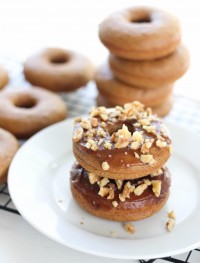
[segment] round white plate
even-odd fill
[[[199,136],[172,124],[167,124],[172,134],[174,151],[168,165],[172,175],[172,182],[170,198],[164,208],[157,214],[147,219],[134,223],[136,230],[134,235],[125,232],[122,224],[118,222],[113,222],[97,218],[87,213],[78,206],[73,199],[70,190],[69,183],[70,169],[74,161],[71,142],[73,126],[73,120],[70,119],[45,129],[34,136],[22,146],[16,155],[11,165],[9,172],[9,190],[13,201],[19,211],[26,220],[40,232],[62,244],[78,250],[96,255],[114,258],[133,259],[144,259],[167,256],[182,253],[200,245],[200,230],[199,226],[200,218],[200,163],[199,158],[200,140]],[[168,219],[167,213],[174,209],[176,216],[176,224],[174,230],[170,233],[166,231],[165,224]]]

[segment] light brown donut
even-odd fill
[[[52,124],[65,119],[66,115],[66,107],[64,101],[62,101],[60,97],[49,91],[35,87],[30,88],[26,89],[5,90],[0,93],[0,127],[4,128],[12,133],[19,138],[25,138],[30,136],[42,129]]]
[[[161,102],[163,103],[154,107],[151,107],[153,114],[155,114],[160,117],[164,117],[169,114],[169,113],[172,109],[173,105],[173,94],[171,94],[167,97],[166,97],[165,101]],[[119,103],[119,104],[113,101],[110,101],[109,98],[104,96],[105,95],[99,94],[98,95],[96,99],[97,105],[98,106],[103,106],[109,108],[116,107],[114,106],[119,105],[121,106],[122,104]],[[126,103],[130,102],[130,100],[127,100]],[[148,106],[147,104],[146,106]]]
[[[130,86],[116,79],[113,75],[110,69],[108,64],[104,64],[98,68],[95,77],[96,84],[99,91],[102,96],[106,98],[106,100],[110,106],[122,105],[128,102],[136,100],[141,102],[146,106],[154,107],[158,105],[161,105],[172,92],[173,88],[173,84],[169,84],[165,86],[162,85],[158,88],[156,90],[152,89],[145,89],[135,86]]]
[[[10,133],[9,132],[5,130],[0,128],[0,146],[1,144],[0,151],[0,184],[5,183],[7,180],[7,175],[8,169],[13,158],[19,146],[17,139]]]
[[[68,91],[76,89],[87,84],[87,83],[92,77],[94,72],[94,68],[92,64],[89,59],[82,55],[78,53],[72,51],[59,48],[47,48],[35,54],[28,58],[24,65],[24,73],[26,78],[30,83],[34,85],[43,87],[50,90],[58,92],[63,91]]]
[[[117,107],[114,109],[106,109],[105,107],[101,107],[93,109],[88,119],[79,119],[75,125],[73,137],[73,150],[76,159],[84,169],[99,176],[115,179],[133,179],[141,177],[150,173],[160,168],[168,159],[170,155],[171,145],[171,141],[163,124],[156,116],[152,115],[150,109],[145,110],[144,106],[138,102],[134,102],[123,105],[124,107]]]
[[[0,65],[0,89],[1,89],[8,83],[9,79],[8,73],[7,72],[2,65],[1,67]]]
[[[132,60],[150,60],[166,56],[174,52],[179,43],[181,38],[180,25],[179,21],[176,17],[165,11],[148,7],[132,7],[113,13],[100,24],[99,31],[99,37],[103,44],[109,49],[111,53],[119,57]]]
[[[125,83],[129,85],[133,85],[141,87],[144,89],[152,89],[169,84],[175,81],[181,77],[187,70],[189,66],[189,53],[186,47],[183,44],[179,45],[174,53],[166,57],[154,60],[148,61],[133,61],[122,59],[112,55],[110,55],[109,60],[110,66],[113,73],[116,78]]]
[[[77,164],[72,167],[70,181],[72,194],[78,205],[91,214],[96,216],[110,220],[123,222],[140,220],[151,216],[157,212],[163,207],[167,200],[169,195],[170,177],[167,169],[160,169],[161,173],[156,176],[147,176],[142,179],[138,180],[122,181],[120,183],[120,190],[119,185],[115,180],[110,180],[105,184],[103,188],[105,189],[107,188],[112,190],[111,194],[108,193],[104,195],[102,190],[101,195],[100,194],[101,185],[97,183],[101,183],[102,178],[99,178],[99,181],[90,181],[87,171],[79,165]],[[121,201],[119,197],[123,195],[123,188],[130,183],[131,186],[137,187],[142,184],[143,184],[146,179],[150,185],[144,191],[141,195],[137,195],[133,192],[130,193],[129,197],[128,197]],[[151,182],[160,181],[161,183],[161,189],[160,193],[157,197],[152,189]]]

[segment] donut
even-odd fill
[[[117,106],[111,110],[104,107],[98,107],[93,109],[90,113],[89,118],[77,118],[73,134],[73,150],[75,158],[84,169],[99,176],[106,177],[111,179],[122,180],[135,179],[151,173],[163,166],[170,156],[171,148],[171,140],[165,127],[160,119],[151,113],[150,107],[145,110],[144,105],[136,101],[134,102],[125,104],[123,107]]]
[[[167,97],[166,97],[165,101],[164,101],[160,104],[154,107],[151,107],[153,114],[155,114],[160,117],[164,117],[169,114],[169,113],[172,109],[173,105],[173,95],[172,93]],[[122,104],[114,102],[114,101],[109,100],[109,98],[102,95],[103,94],[98,94],[97,99],[96,97],[97,106],[103,106],[108,108],[113,107],[114,107],[117,105],[122,105]],[[127,104],[130,100],[130,99],[126,101]],[[148,106],[147,104],[146,106]]]
[[[110,55],[109,60],[110,66],[113,73],[116,78],[121,81],[129,85],[133,85],[141,87],[145,89],[153,89],[162,86],[167,85],[175,81],[181,77],[187,70],[189,66],[189,53],[186,47],[181,44],[177,48],[174,53],[166,57],[149,61],[133,61],[122,59],[112,55]]]
[[[19,138],[26,138],[32,135],[42,129],[52,124],[65,119],[66,115],[66,107],[64,101],[61,100],[60,97],[49,91],[47,91],[37,87],[33,87],[31,88],[25,89],[5,90],[0,93],[0,127],[1,127],[9,131]]]
[[[104,218],[110,220],[123,222],[140,220],[151,216],[157,212],[163,207],[167,200],[169,195],[170,180],[170,176],[167,168],[159,169],[156,174],[151,174],[139,179],[129,180],[114,180],[96,176],[88,172],[79,164],[75,164],[71,170],[70,182],[72,194],[78,205],[91,214],[101,218]]]
[[[88,81],[92,79],[94,69],[92,64],[89,59],[82,55],[78,53],[72,51],[59,48],[47,48],[33,55],[27,59],[24,65],[24,74],[26,78],[31,84],[36,86],[40,86],[47,89],[58,92],[65,91],[70,91],[78,88],[87,84]]]
[[[167,56],[175,51],[181,40],[180,24],[178,19],[171,14],[165,11],[149,7],[131,7],[120,11],[113,13],[102,22],[99,27],[99,36],[102,43],[109,49],[111,53],[119,57],[132,60],[151,60]]]
[[[113,76],[112,72],[109,67],[106,63],[105,65],[100,66],[97,70],[94,78],[98,89],[101,95],[106,98],[106,100],[110,106],[122,105],[128,102],[136,100],[148,106],[155,107],[153,106],[161,105],[172,92],[173,88],[173,84],[168,84],[164,86],[161,86],[155,90],[153,89],[144,89],[137,86],[131,86],[124,83],[118,80]]]
[[[5,70],[3,66],[0,66],[0,89],[1,89],[8,83],[9,79],[7,71]]]
[[[5,130],[1,128],[0,129],[0,146],[1,144],[0,151],[0,184],[5,183],[7,180],[7,175],[8,169],[12,160],[15,154],[18,149],[19,145],[17,140],[12,134]]]

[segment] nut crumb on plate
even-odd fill
[[[125,223],[124,226],[124,228],[128,233],[133,234],[134,234],[135,230],[135,228],[133,224],[131,223]]]

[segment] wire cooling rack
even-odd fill
[[[174,105],[173,109],[169,115],[165,119],[170,121],[175,122],[182,126],[192,130],[196,132],[200,133],[200,101],[192,100],[180,95],[175,95],[174,100]],[[59,94],[66,103],[68,108],[68,117],[73,117],[81,115],[87,114],[91,107],[95,105],[95,99],[97,92],[94,83],[91,83],[86,87],[78,90],[74,92],[66,93],[61,93]],[[7,88],[12,88],[23,87],[27,88],[30,86],[24,79],[22,72],[22,64],[9,58],[0,58],[0,63],[6,67],[9,72],[10,78],[10,82]],[[140,263],[165,263],[169,262],[180,263],[186,262],[191,263],[200,263],[200,250],[198,248],[183,254],[172,257],[168,257],[159,259],[139,260]],[[20,215],[16,209],[10,197],[8,189],[7,184],[3,184],[5,185],[0,185],[0,209],[8,212],[13,213]]]

